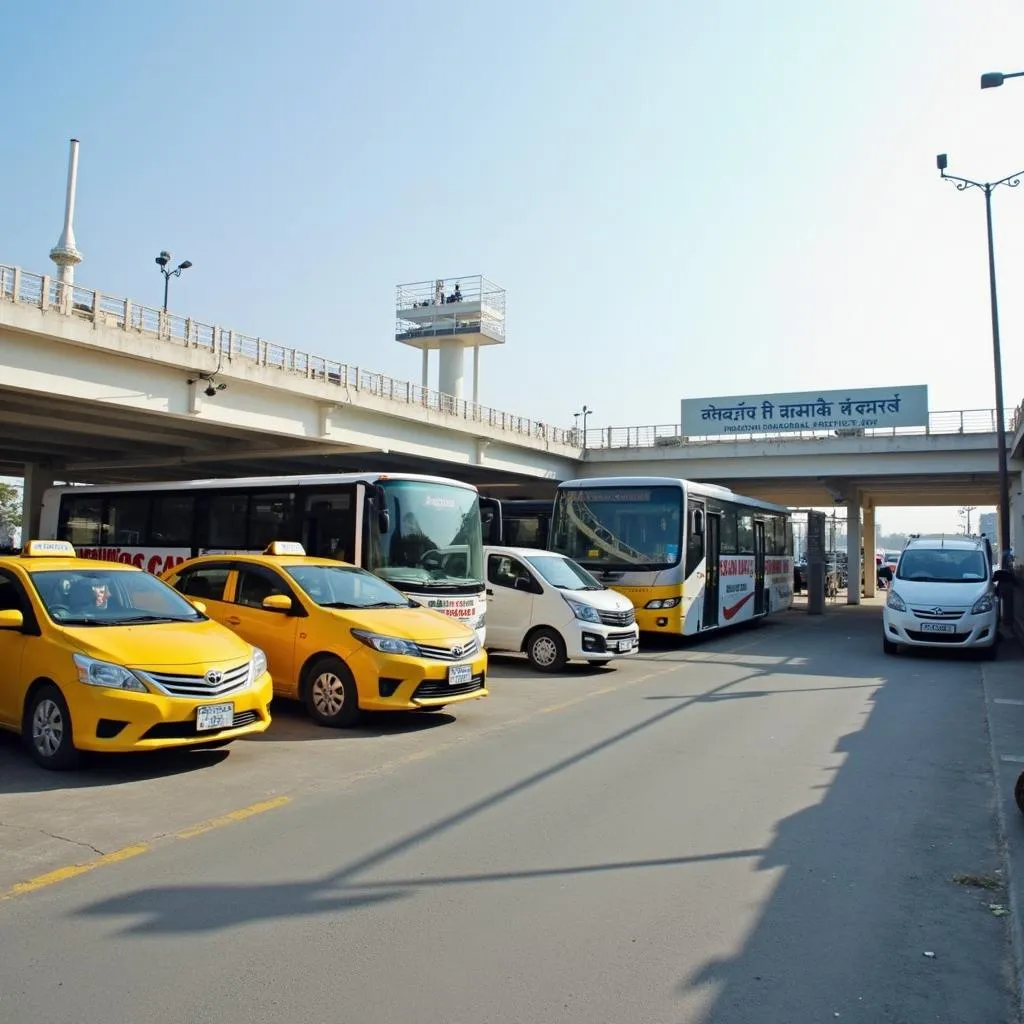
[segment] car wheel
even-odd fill
[[[898,655],[898,645],[894,642],[890,641],[888,638],[883,636],[882,644],[884,653],[887,655]]]
[[[535,631],[529,638],[526,645],[526,653],[531,666],[539,671],[550,672],[557,672],[563,669],[567,660],[565,644],[560,634],[551,628],[544,627]]]
[[[82,757],[73,742],[71,717],[65,700],[59,688],[51,683],[36,690],[30,700],[25,713],[23,735],[33,758],[40,766],[50,770],[68,770],[77,767]]]
[[[360,713],[355,682],[349,669],[339,658],[325,657],[315,662],[308,670],[304,690],[304,703],[309,714],[319,724],[335,728],[352,726],[358,718]]]

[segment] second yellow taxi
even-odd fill
[[[275,541],[263,554],[205,555],[183,562],[162,577],[190,599],[202,601],[208,615],[266,651],[275,694],[301,700],[312,718],[323,725],[342,727],[354,724],[361,711],[430,710],[487,696],[486,679],[487,658],[474,631],[459,621],[413,603],[387,582],[349,563],[306,556],[301,544]]]

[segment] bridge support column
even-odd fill
[[[1015,471],[1011,473],[1010,490],[1011,494],[1010,501],[1011,516],[1010,529],[1011,547],[1014,553],[1015,562],[1024,561],[1024,472],[1019,473]]]
[[[421,383],[422,387],[424,390],[428,389],[429,375],[429,349],[425,348],[422,351],[422,360]]]
[[[875,510],[873,502],[867,501],[864,506],[863,541],[864,560],[863,565],[864,581],[863,594],[864,598],[872,598],[876,595],[877,575],[875,556],[876,539]]]
[[[22,543],[39,537],[43,492],[54,484],[53,469],[45,464],[25,464],[24,471],[22,525]]]
[[[861,550],[862,544],[861,535],[861,497],[859,491],[853,490],[846,501],[847,517],[847,604],[858,606],[861,602],[861,582],[862,565]]]

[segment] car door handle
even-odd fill
[[[232,616],[233,617],[227,617],[225,620],[226,623],[232,625],[240,625],[242,620],[240,618]]]

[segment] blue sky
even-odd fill
[[[152,259],[162,247],[196,265],[172,285],[172,307],[199,318],[407,378],[419,377],[419,354],[393,342],[394,286],[399,282],[482,272],[508,289],[508,344],[482,353],[481,399],[489,405],[563,424],[585,402],[596,410],[591,426],[677,422],[680,397],[879,385],[929,384],[933,410],[993,405],[982,199],[937,180],[933,156],[947,150],[953,172],[998,177],[1024,167],[1024,80],[982,93],[978,74],[1023,62],[1024,7],[1007,0],[955,5],[928,0],[750,0],[475,4],[204,3],[187,0],[163,7],[123,2],[67,6],[47,23],[26,4],[6,10],[0,46],[6,88],[0,261],[42,270],[60,229],[68,136],[82,139],[76,236],[85,256],[78,282],[158,305],[162,284]],[[1024,272],[1024,194],[1001,192],[997,210],[1007,404],[1024,399],[1024,290],[1011,286]]]

